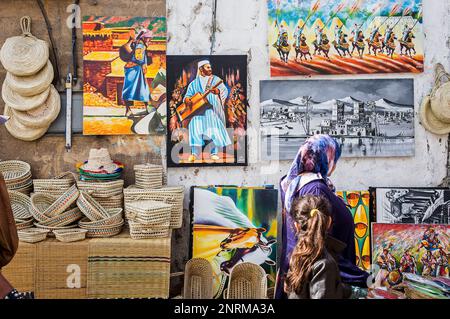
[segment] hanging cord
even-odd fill
[[[34,37],[31,33],[31,17],[27,16],[23,16],[20,20],[20,24],[23,36],[27,36]]]
[[[78,79],[78,74],[77,57],[77,53],[76,42],[77,38],[76,17],[76,9],[74,8],[72,12],[73,13],[72,28],[72,55],[73,75],[73,80],[74,84],[76,84]],[[77,0],[73,3],[77,6],[79,6],[79,0]]]
[[[56,48],[55,41],[53,37],[52,28],[46,11],[44,5],[41,0],[36,0],[40,8],[40,9],[45,21],[49,37],[52,49],[52,54],[55,66],[55,77],[53,81],[54,85],[58,85],[60,81],[60,73],[58,59]]]
[[[213,4],[212,21],[212,31],[211,40],[210,55],[212,55],[214,50],[216,38],[217,22],[216,18],[217,6],[217,0],[213,0]]]

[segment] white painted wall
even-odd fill
[[[341,159],[332,179],[338,189],[362,190],[372,186],[438,186],[446,176],[447,152],[447,136],[437,136],[424,130],[419,123],[418,111],[422,97],[428,93],[433,81],[433,65],[438,62],[442,63],[446,69],[450,72],[450,0],[423,0],[425,44],[425,73],[416,75],[375,75],[370,78],[414,78],[415,90],[415,131],[416,141],[415,156],[406,158],[375,158]],[[259,80],[270,79],[267,38],[267,13],[266,0],[217,0],[217,34],[212,54],[248,54],[248,87],[250,107],[248,115],[248,126],[258,131],[260,123],[259,108]],[[259,137],[250,136],[248,144],[249,160],[249,167],[173,168],[168,169],[169,184],[179,184],[189,187],[193,185],[222,184],[247,185],[278,184],[279,179],[289,169],[290,161],[282,161],[278,163],[260,162],[259,157]],[[214,0],[167,0],[169,41],[167,54],[209,54],[211,47],[212,8]],[[366,76],[323,76],[315,78],[339,79],[369,78]],[[269,169],[272,164],[276,169]]]

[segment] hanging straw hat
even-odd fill
[[[21,95],[26,97],[31,96],[37,95],[45,91],[49,86],[53,80],[54,76],[54,72],[53,67],[50,61],[48,61],[45,67],[35,75],[25,76],[17,76],[9,72],[7,74],[5,80],[10,88],[14,91]]]
[[[430,95],[425,96],[422,102],[419,114],[421,123],[424,128],[433,133],[439,135],[450,134],[450,117],[447,118],[450,106],[449,104],[450,100],[445,101],[445,96],[449,96],[448,90],[448,83],[440,87],[439,84],[443,76],[448,76],[443,69],[442,65],[437,64],[435,68],[435,84]],[[436,93],[440,96],[436,98]],[[442,88],[440,92],[437,91]],[[439,103],[443,103],[440,106]]]
[[[32,141],[38,139],[44,135],[48,129],[48,127],[38,128],[32,128],[25,126],[19,122],[15,119],[11,110],[8,105],[5,105],[5,109],[4,111],[6,116],[10,116],[9,120],[5,125],[6,128],[12,136],[18,139],[26,141]]]
[[[119,168],[118,164],[114,163],[110,156],[109,151],[105,148],[98,149],[91,149],[89,153],[89,157],[87,162],[80,166],[82,170],[95,172],[100,171],[107,173],[110,173],[115,171]]]
[[[431,108],[435,116],[441,121],[450,124],[450,74],[446,72],[443,66],[439,62],[435,68],[435,85],[431,94],[430,100]],[[442,79],[446,78],[448,82],[442,84]]]
[[[23,96],[14,91],[8,84],[7,81],[4,81],[2,89],[2,97],[5,103],[9,105],[10,107],[15,109],[19,111],[28,111],[36,108],[44,104],[48,97],[50,92],[50,87],[47,87],[47,89],[41,93],[33,96]]]
[[[18,76],[26,76],[35,74],[45,66],[49,58],[49,47],[46,41],[38,39],[31,34],[31,19],[29,16],[21,17],[20,23],[22,31],[22,36],[15,36],[7,39],[1,49],[0,54],[0,61],[6,70]]]
[[[58,116],[60,112],[61,107],[61,103],[59,94],[55,87],[52,84],[50,92],[48,99],[40,106],[32,110],[24,112],[11,109],[13,116],[17,121],[26,126],[33,128],[37,128],[48,127]]]

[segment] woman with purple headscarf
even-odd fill
[[[331,236],[346,244],[338,261],[341,276],[344,283],[365,288],[367,279],[369,274],[359,269],[356,265],[356,257],[354,237],[354,224],[353,217],[343,201],[335,193],[334,187],[328,177],[333,173],[341,153],[341,148],[337,141],[328,135],[314,135],[306,140],[301,147],[286,176],[282,177],[280,184],[282,205],[283,209],[282,214],[283,221],[282,226],[282,244],[281,263],[278,271],[275,298],[286,298],[284,291],[284,280],[289,268],[290,255],[297,242],[296,233],[289,213],[293,201],[298,197],[308,195],[322,196],[329,200],[332,209],[333,224],[330,232]]]

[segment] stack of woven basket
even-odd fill
[[[123,209],[123,201],[124,197],[123,192],[124,184],[124,180],[119,180],[103,182],[98,182],[84,181],[78,180],[77,185],[79,190],[87,193],[105,209]]]
[[[101,205],[86,192],[81,191],[77,201],[77,205],[85,216],[79,223],[79,227],[87,231],[86,237],[110,237],[120,233],[124,224],[124,220],[122,214],[123,210],[122,208],[106,209]]]
[[[81,211],[75,204],[79,196],[79,192],[75,185],[74,185],[58,197],[42,193],[36,193],[31,196],[31,209],[30,211],[33,217],[37,222],[33,223],[36,227],[47,231],[49,236],[59,235],[59,230],[66,230],[71,229],[70,233],[66,232],[65,241],[72,241],[81,236],[84,231],[77,229],[77,222],[83,217],[83,213]],[[28,237],[35,233],[27,233],[23,240],[28,241]],[[37,231],[36,236],[41,235]],[[21,234],[19,233],[19,239]]]
[[[125,209],[125,215],[130,227],[130,234],[132,238],[137,239],[161,237],[169,237],[171,229],[181,228],[182,224],[183,211],[184,187],[171,187],[163,186],[163,170],[162,166],[147,164],[141,164],[134,167],[136,175],[136,185],[132,185],[124,189]],[[162,215],[166,215],[164,220]]]
[[[0,162],[0,172],[3,174],[8,191],[9,190],[17,191],[27,195],[29,195],[33,187],[33,184],[31,171],[31,167],[28,163],[21,161],[12,160],[8,161],[4,161]]]
[[[31,213],[31,202],[30,197],[22,193],[15,191],[8,191],[12,210],[16,225],[17,230],[22,230],[33,227],[33,217]]]
[[[59,116],[61,105],[59,93],[51,83],[54,76],[52,65],[49,60],[49,48],[46,42],[38,39],[31,34],[31,17],[21,17],[22,35],[8,38],[5,42],[0,52],[0,60],[4,67],[8,71],[2,89],[2,97],[5,103],[4,115],[10,118],[5,125],[10,134],[16,138],[27,141],[36,140],[46,133],[51,124]]]
[[[34,193],[43,193],[55,196],[60,196],[75,184],[75,178],[72,172],[65,172],[51,179],[34,179],[33,182],[34,189]]]

